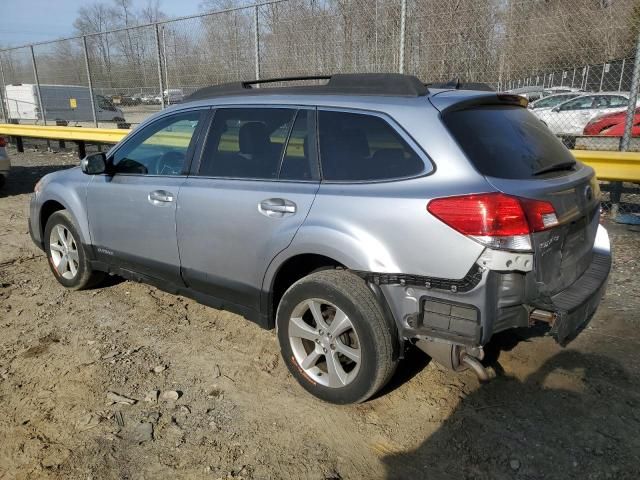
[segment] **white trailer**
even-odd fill
[[[40,91],[44,108],[44,112],[47,122],[63,121],[70,122],[93,122],[93,117],[88,87],[63,85],[40,85]],[[10,119],[21,121],[43,121],[42,109],[38,100],[38,93],[36,84],[13,84],[5,86],[5,95],[7,110]],[[124,114],[119,108],[115,107],[109,99],[101,95],[94,95],[97,120],[105,122],[124,122]]]

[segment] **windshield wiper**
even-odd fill
[[[576,165],[576,161],[569,161],[565,162],[562,162],[541,168],[533,172],[533,175],[536,176],[555,171],[570,170]]]

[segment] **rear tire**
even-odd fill
[[[392,319],[386,317],[379,303],[363,279],[352,273],[342,270],[325,270],[312,273],[293,284],[284,294],[278,307],[277,318],[278,337],[283,357],[291,373],[302,386],[313,395],[329,403],[342,404],[363,402],[372,396],[390,380],[398,364],[395,352],[397,344],[397,331]]]
[[[1,174],[0,175],[0,188],[1,188],[5,185],[6,181],[5,176]]]
[[[106,275],[102,272],[92,270],[84,246],[80,240],[81,238],[70,214],[65,209],[52,214],[46,224],[44,232],[44,244],[49,265],[57,281],[68,289],[75,290],[86,289],[98,284]]]

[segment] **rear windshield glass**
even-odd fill
[[[470,160],[479,172],[486,176],[511,179],[523,179],[533,177],[535,172],[539,172],[557,164],[573,162],[574,158],[557,137],[535,116],[522,107],[510,106],[485,106],[471,109],[455,111],[445,114],[443,121]],[[568,174],[567,170],[552,173],[552,175]]]

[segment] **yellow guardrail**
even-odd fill
[[[123,139],[130,131],[126,129],[115,129],[55,126],[28,125],[0,124],[0,135],[72,141],[94,143],[116,143]],[[573,155],[580,161],[594,168],[598,179],[610,181],[623,181],[640,183],[640,152],[632,152],[601,151],[585,150],[572,150]],[[155,137],[153,143],[183,147],[187,145],[190,138],[190,132],[177,132],[166,132]]]
[[[116,129],[94,128],[33,125],[0,124],[0,134],[19,137],[38,138],[58,140],[80,141],[92,143],[116,143],[123,139],[130,131],[126,129]]]
[[[594,169],[599,180],[618,181],[635,182],[640,183],[640,152],[634,152],[598,151],[582,150],[572,150],[574,157],[583,163],[590,166]]]

